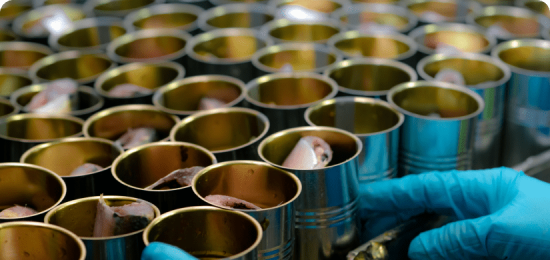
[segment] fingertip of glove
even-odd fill
[[[412,240],[409,247],[408,255],[411,260],[419,260],[430,259],[427,250],[423,241],[422,240],[422,236],[418,236]]]
[[[143,250],[141,260],[172,260],[181,259],[179,260],[188,259],[186,260],[196,259],[184,251],[177,247],[163,243],[159,242],[152,242]]]

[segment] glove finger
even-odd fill
[[[460,219],[474,218],[489,214],[499,209],[511,201],[517,193],[517,189],[511,188],[517,178],[523,174],[508,168],[497,168],[487,170],[465,171],[431,172],[418,175],[410,175],[402,178],[360,185],[361,210],[363,215],[369,215],[376,212],[396,212],[407,210],[422,209],[444,215],[454,216]]]
[[[427,259],[436,260],[473,259],[478,259],[488,257],[488,253],[486,240],[492,221],[489,217],[481,217],[481,218],[466,220],[450,223],[440,228],[432,230],[422,233],[413,240],[410,245],[408,254],[410,259],[415,260]]]
[[[152,242],[146,247],[142,253],[141,260],[199,260],[192,256],[183,250],[177,247],[163,243],[159,242]]]

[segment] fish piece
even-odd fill
[[[435,75],[434,79],[438,81],[441,81],[455,84],[464,86],[465,84],[465,80],[462,74],[459,72],[455,70],[451,69],[442,69]]]
[[[146,127],[136,128],[135,129],[129,128],[128,131],[114,142],[119,145],[125,149],[130,149],[134,147],[152,142],[156,139],[156,133],[155,129]]]
[[[17,218],[29,216],[30,216],[35,214],[39,212],[29,207],[25,207],[17,205],[16,206],[5,209],[1,211],[0,212],[0,218]]]
[[[244,200],[243,200],[229,196],[221,195],[209,195],[204,198],[209,202],[219,206],[229,207],[237,209],[261,209],[261,208],[251,203]]]
[[[31,100],[24,108],[25,111],[32,112],[55,113],[66,113],[77,108],[78,102],[76,92],[77,94],[78,83],[72,79],[66,78],[62,79],[56,80],[48,84],[45,89],[33,96]]]
[[[144,188],[147,190],[160,189],[171,185],[169,184],[177,183],[175,188],[179,187],[183,187],[190,186],[193,178],[200,171],[205,168],[201,166],[195,166],[189,168],[179,169],[172,172],[151,185]],[[170,189],[170,187],[167,188]]]
[[[108,95],[112,97],[125,98],[135,97],[143,95],[145,95],[153,93],[154,92],[150,89],[136,85],[127,83],[125,84],[121,84],[117,85],[108,92]]]
[[[77,168],[71,172],[70,176],[76,176],[89,174],[103,169],[104,168],[100,166],[95,164],[89,163],[85,163]]]
[[[198,110],[207,110],[224,107],[225,106],[225,102],[222,101],[215,98],[203,97],[200,101],[199,103]]]
[[[283,163],[283,167],[298,169],[319,169],[324,167],[328,165],[332,158],[332,151],[329,144],[328,144],[322,139],[318,137],[312,136],[307,136],[301,138],[291,152],[287,157]]]
[[[142,201],[132,203],[121,206],[109,207],[105,202],[103,195],[101,195],[97,205],[97,210],[93,233],[93,237],[106,237],[127,234],[144,228],[153,220],[155,213],[151,206]]]
[[[444,22],[448,19],[447,17],[436,12],[428,11],[426,11],[421,14],[419,18],[425,21],[427,21],[433,23],[439,23]]]

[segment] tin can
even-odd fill
[[[266,23],[261,29],[261,33],[265,35],[275,43],[296,42],[304,42],[325,44],[333,36],[344,30],[338,21],[333,19],[326,19],[315,21],[301,20],[291,20],[283,18]]]
[[[26,86],[33,84],[34,82],[28,75],[27,71],[19,69],[9,68],[0,68],[0,97],[3,97],[9,99],[10,95],[15,91]]]
[[[464,22],[468,14],[477,11],[482,6],[472,1],[456,0],[404,0],[401,4],[417,16],[420,25],[432,24],[432,23],[455,22]]]
[[[369,30],[371,25],[373,24],[397,31],[401,33],[406,33],[415,28],[418,22],[418,18],[411,12],[407,9],[401,6],[389,4],[362,3],[348,6],[332,13],[331,16],[343,23],[346,28],[350,30]]]
[[[213,3],[212,5],[208,0],[168,0],[165,2],[170,3],[174,3],[191,4],[202,8],[205,10],[207,10],[213,7]]]
[[[12,115],[15,115],[19,113],[19,111],[18,107],[14,106],[10,101],[1,97],[0,98],[0,120],[1,120],[8,117]]]
[[[0,42],[4,42],[17,41],[19,40],[19,37],[9,28],[0,28]],[[1,22],[1,17],[0,19],[0,24]]]
[[[89,0],[84,3],[84,8],[90,16],[111,16],[123,18],[130,13],[136,10],[146,7],[164,3],[166,0],[102,0]]]
[[[15,18],[27,11],[31,10],[33,8],[32,1],[30,0],[14,0],[7,2],[2,6],[0,14],[0,23],[9,26]]]
[[[544,1],[540,0],[515,0],[514,2],[516,6],[521,7],[527,8],[536,13],[544,15],[546,18],[550,19],[550,9],[548,5]]]
[[[162,4],[154,5],[137,10],[127,15],[124,20],[124,27],[130,32],[143,29],[150,29],[169,28],[181,30],[188,32],[194,35],[199,33],[197,22],[198,16],[205,10],[195,5],[179,3],[170,3],[168,4]]]
[[[238,0],[209,0],[209,1],[212,5],[217,6],[229,4],[240,3],[244,2],[252,4],[266,4],[268,0],[250,0],[246,1]]]
[[[294,6],[298,6],[321,13],[326,14],[330,14],[336,11],[349,6],[351,1],[347,0],[318,0],[314,1],[306,0],[269,0],[268,5],[275,8],[279,8],[290,5]]]
[[[94,50],[100,50],[104,51],[109,43],[118,37],[123,35],[127,32],[122,23],[122,19],[114,17],[98,17],[96,18],[88,18],[77,21],[74,22],[69,28],[58,34],[50,34],[48,41],[48,45],[52,48],[58,51],[81,50],[79,51]]]
[[[258,29],[268,22],[274,19],[276,10],[264,4],[255,3],[251,4],[240,3],[242,4],[232,3],[211,8],[199,15],[198,24],[199,28],[204,32],[216,29],[229,28],[245,28]]]
[[[53,51],[48,47],[44,45],[35,43],[18,41],[14,41],[10,42],[0,42],[0,68],[15,68],[24,70],[28,70],[35,62],[49,55],[53,54]]]

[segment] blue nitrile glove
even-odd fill
[[[198,260],[198,259],[190,255],[184,251],[177,247],[163,243],[159,242],[152,242],[144,249],[142,255],[141,260]]]
[[[410,175],[403,178],[373,183],[361,186],[361,203],[366,215],[383,213],[388,214],[400,212],[399,217],[403,219],[424,211],[455,216],[459,221],[448,224],[440,228],[422,233],[411,242],[408,254],[411,259],[522,259],[550,259],[550,184],[538,180],[508,168],[497,168],[488,170],[468,171],[433,172],[417,175]]]

